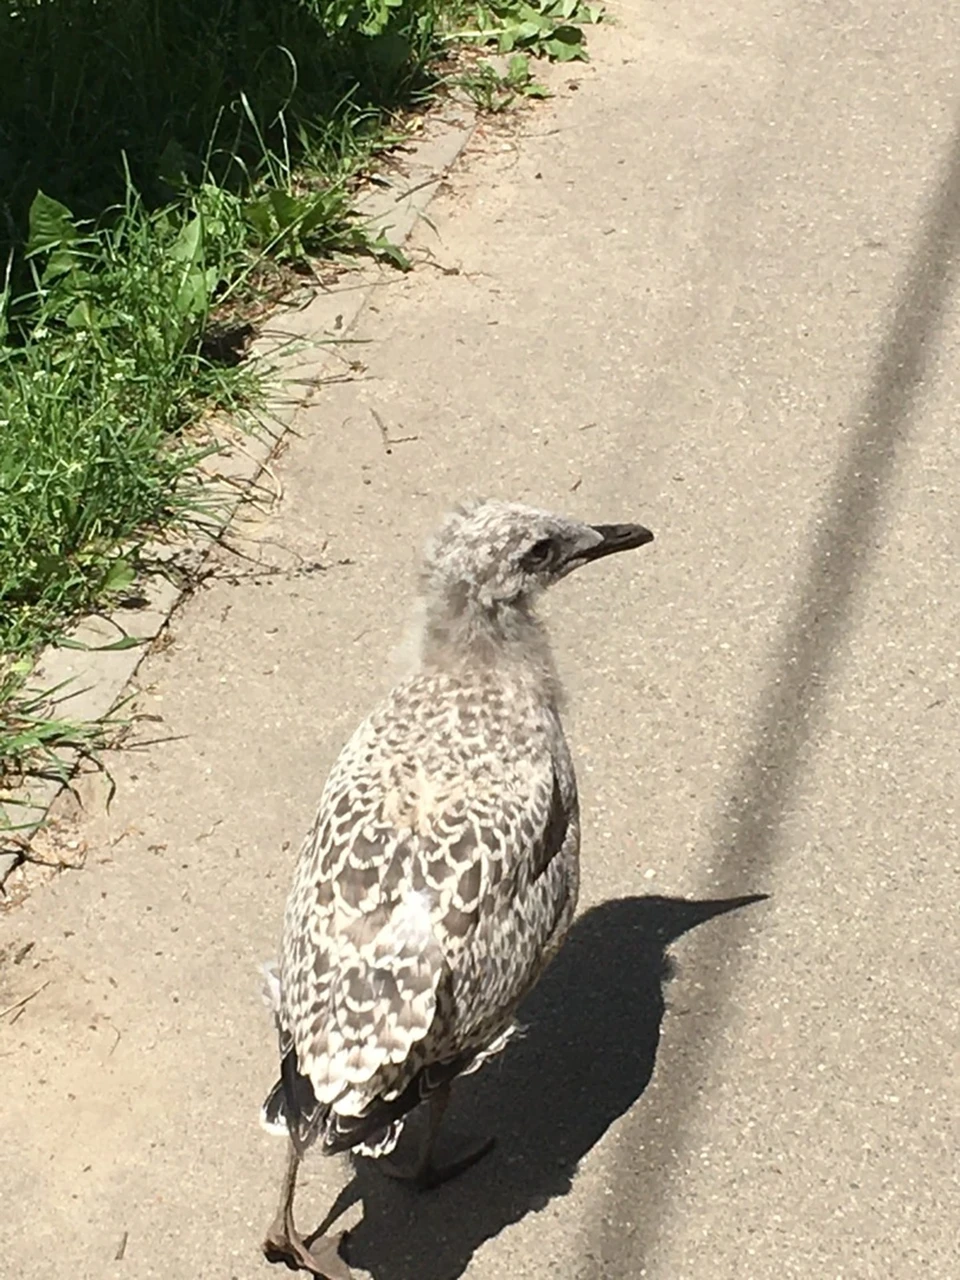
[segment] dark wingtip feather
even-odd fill
[[[261,1123],[268,1132],[277,1134],[289,1132],[284,1092],[282,1079],[278,1079],[264,1101],[261,1110]]]
[[[301,1153],[310,1143],[318,1126],[326,1116],[328,1108],[319,1106],[310,1080],[299,1072],[295,1050],[291,1050],[282,1058],[280,1079],[274,1084],[261,1108],[261,1125],[271,1133],[288,1133]]]
[[[393,1127],[433,1092],[469,1068],[476,1054],[468,1053],[446,1063],[431,1064],[420,1071],[397,1098],[377,1102],[362,1116],[339,1115],[318,1103],[310,1080],[299,1072],[295,1050],[290,1049],[281,1061],[281,1076],[270,1091],[261,1108],[261,1122],[268,1131],[275,1133],[288,1132],[301,1153],[322,1127],[322,1148],[326,1155],[340,1154],[358,1146],[373,1147],[382,1144],[390,1148]]]
[[[392,1127],[439,1088],[448,1083],[467,1069],[476,1055],[471,1052],[445,1063],[431,1064],[421,1069],[400,1095],[390,1100],[381,1100],[369,1108],[363,1116],[347,1116],[330,1113],[323,1137],[323,1151],[331,1155],[344,1152],[358,1146],[373,1147],[388,1142]]]

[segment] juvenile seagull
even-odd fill
[[[316,1140],[326,1155],[349,1150],[384,1158],[385,1171],[430,1187],[462,1171],[491,1149],[489,1141],[447,1167],[436,1167],[431,1152],[453,1079],[476,1069],[506,1044],[518,1006],[561,945],[575,912],[579,877],[579,817],[575,774],[559,716],[559,685],[545,632],[532,607],[541,591],[585,563],[651,542],[652,532],[636,524],[591,526],[522,505],[488,501],[466,504],[449,516],[427,550],[422,575],[423,602],[417,669],[361,724],[332,767],[313,827],[301,849],[285,915],[279,973],[267,972],[280,1043],[281,1075],[262,1108],[265,1126],[289,1133],[289,1157],[277,1215],[264,1244],[265,1252],[330,1280],[350,1280],[335,1237],[323,1237],[309,1249],[293,1223],[293,1203],[298,1162]],[[405,1167],[389,1159],[408,1113],[425,1100],[430,1112],[417,1159]]]

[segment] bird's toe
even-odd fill
[[[323,1236],[314,1240],[308,1245],[299,1235],[274,1226],[268,1233],[263,1245],[263,1251],[269,1262],[284,1261],[290,1268],[307,1271],[321,1280],[352,1280],[352,1273],[340,1253],[340,1247],[345,1238],[346,1232],[335,1236]]]

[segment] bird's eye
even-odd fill
[[[554,550],[554,545],[551,539],[545,538],[534,544],[523,557],[523,565],[526,570],[531,571],[543,568],[550,560]]]

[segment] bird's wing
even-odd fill
[[[524,898],[546,871],[565,839],[570,809],[548,753],[534,752],[504,769],[501,762],[482,768],[466,758],[432,771],[415,757],[387,769],[378,765],[358,781],[357,770],[331,773],[313,832],[303,848],[285,923],[280,1021],[293,1039],[299,1072],[310,1080],[318,1103],[330,1105],[386,1074],[383,1069],[401,1064],[432,1027],[445,974],[456,980],[460,956],[473,957],[466,967],[477,971],[477,931],[497,926],[487,919],[503,907],[509,918],[512,898]],[[496,1000],[517,981],[501,971],[491,993]]]
[[[344,847],[334,842],[317,851],[316,878],[299,884],[288,905],[282,969],[281,1019],[295,1047],[298,1070],[310,1080],[318,1103],[330,1104],[377,1075],[385,1065],[404,1062],[414,1044],[426,1035],[434,1016],[444,958],[433,932],[430,911],[416,895],[391,893],[386,883],[393,865],[410,860],[396,833],[378,832],[371,840],[360,833]]]
[[[577,895],[576,854],[580,838],[575,780],[567,759],[541,754],[527,760],[519,776],[520,784],[492,804],[475,833],[482,871],[479,899],[471,908],[454,975],[454,992],[460,1020],[460,1037],[470,1039],[488,1025],[497,1033],[516,1006],[530,988],[554,949],[559,923],[574,910]]]

